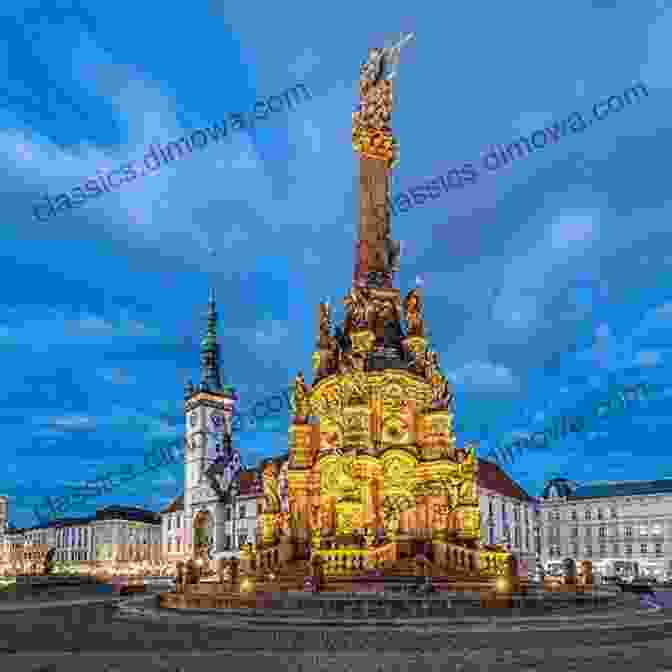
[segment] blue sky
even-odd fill
[[[309,372],[320,300],[339,301],[351,284],[356,211],[357,157],[350,146],[351,113],[356,103],[358,69],[369,48],[405,30],[417,35],[402,54],[393,122],[402,158],[394,173],[395,193],[470,162],[477,164],[493,145],[507,144],[643,81],[650,97],[491,174],[482,171],[477,183],[394,217],[394,236],[405,243],[398,285],[407,292],[418,275],[424,281],[427,320],[445,372],[455,384],[459,439],[480,439],[483,456],[490,440],[543,426],[543,419],[604,395],[612,384],[643,381],[660,386],[659,395],[633,412],[607,419],[585,438],[571,437],[517,460],[510,472],[532,494],[539,494],[545,479],[558,474],[580,481],[671,477],[666,447],[672,437],[667,384],[672,310],[668,148],[672,150],[670,45],[672,2],[578,2],[458,3],[425,8],[355,3],[234,5],[220,1],[163,2],[5,2],[0,9],[0,183],[2,187],[0,361],[3,373],[0,412],[4,456],[0,492],[10,496],[11,519],[20,526],[34,523],[31,509],[40,499],[127,463],[140,465],[151,442],[174,441],[183,432],[182,395],[185,378],[196,375],[209,286],[217,289],[224,378],[238,389],[242,409],[286,387],[299,369]],[[30,210],[37,198],[70,190],[91,176],[142,156],[151,142],[166,143],[293,86],[304,81],[313,100],[173,164],[71,212],[37,223]],[[182,474],[176,465],[134,481],[72,513],[88,513],[107,503],[160,508],[180,491]],[[263,432],[246,432],[237,438],[246,462],[287,450],[286,413]]]

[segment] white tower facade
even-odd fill
[[[201,344],[201,381],[196,388],[189,382],[185,394],[186,429],[184,457],[184,500],[183,543],[186,554],[191,557],[207,545],[213,553],[223,551],[225,544],[224,526],[225,516],[225,494],[240,468],[240,455],[232,446],[232,418],[235,406],[235,393],[232,388],[222,385],[219,367],[219,346],[217,342],[217,315],[214,297],[211,293],[209,304],[207,333]]]
[[[7,496],[0,495],[0,534],[2,534],[6,531],[8,523],[8,504],[9,500]]]

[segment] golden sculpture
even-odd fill
[[[301,420],[305,420],[310,413],[309,394],[302,371],[301,373],[300,371],[295,380],[295,388],[293,397],[295,413],[296,417]]]
[[[331,311],[328,303],[320,303],[319,308],[319,346],[325,349],[329,348],[331,344],[332,333]]]
[[[441,372],[437,352],[429,352],[420,289],[410,290],[402,304],[400,292],[392,285],[392,265],[382,258],[391,247],[389,222],[372,222],[369,199],[377,203],[387,195],[389,163],[371,158],[371,154],[384,154],[384,142],[369,154],[363,149],[364,140],[392,138],[388,125],[392,105],[390,81],[381,74],[394,51],[372,52],[360,79],[361,106],[353,116],[353,137],[358,137],[363,188],[372,199],[363,198],[357,245],[358,255],[354,283],[344,300],[346,318],[333,332],[329,304],[320,304],[318,352],[314,355],[315,380],[309,390],[301,373],[296,378],[294,396],[295,412],[290,428],[287,478],[293,547],[300,553],[323,558],[327,573],[349,571],[355,572],[369,562],[394,561],[402,544],[431,543],[437,557],[446,552],[447,539],[454,545],[450,553],[473,554],[480,537],[480,517],[478,509],[478,463],[473,445],[460,452],[452,428],[452,389]],[[264,491],[272,509],[277,508],[275,483],[279,475],[271,469],[264,473]],[[272,516],[264,518],[265,524],[279,525]]]
[[[422,301],[419,289],[416,288],[410,291],[405,298],[403,306],[408,335],[411,337],[424,337],[424,321],[422,317]]]

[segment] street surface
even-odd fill
[[[416,626],[385,630],[363,627],[354,628],[313,626],[294,630],[281,627],[251,629],[235,628],[208,615],[197,622],[173,613],[155,619],[120,615],[115,606],[121,598],[94,592],[89,586],[78,589],[51,590],[40,600],[19,598],[0,600],[0,670],[70,672],[182,671],[221,672],[223,665],[249,664],[250,672],[289,670],[419,670],[501,671],[540,670],[547,672],[589,669],[590,665],[609,665],[610,672],[633,669],[663,671],[672,669],[672,610],[644,611],[635,599],[622,608],[622,615],[607,622],[578,616],[552,622],[542,617],[525,620],[510,617],[472,627],[461,625],[450,631]],[[80,600],[103,603],[69,604]],[[142,598],[132,597],[130,603],[140,602]]]

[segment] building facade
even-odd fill
[[[130,573],[135,572],[158,573],[161,565],[161,540],[160,517],[155,513],[134,507],[109,506],[98,510],[94,516],[55,520],[36,527],[18,529],[9,527],[0,539],[0,574],[37,574],[42,573],[48,552],[53,551],[52,558],[56,565],[65,566],[76,572],[87,572],[102,570],[118,573]]]
[[[479,482],[478,486],[481,516],[481,543],[489,545],[501,544],[519,560],[519,573],[523,575],[534,569],[537,558],[541,556],[542,536],[542,520],[541,509],[537,500],[526,493],[524,489],[512,479],[495,463],[480,458],[479,463]]]
[[[652,577],[661,580],[672,576],[672,480],[638,481],[577,486],[566,479],[553,479],[547,483],[541,499],[545,541],[542,556],[547,568],[556,572],[563,558],[592,561],[595,573],[605,577]]]
[[[216,519],[216,543],[210,546],[208,560],[239,558],[241,548],[248,543],[257,543],[260,535],[259,524],[263,503],[263,492],[260,469],[246,469],[239,471],[235,477],[236,482],[225,502],[221,507],[214,507],[213,517],[222,514],[222,520]],[[193,548],[184,542],[187,533],[185,523],[184,496],[180,495],[161,513],[162,525],[162,550],[164,562],[169,572],[174,572],[177,562],[184,561],[193,556]]]

